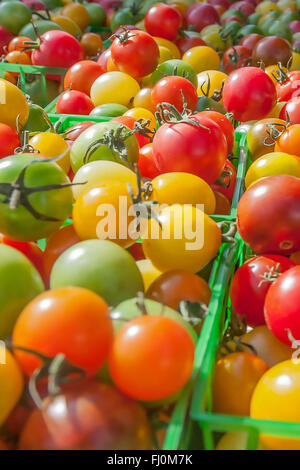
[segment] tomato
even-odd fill
[[[108,61],[111,56],[111,52],[110,48],[108,48],[101,53],[96,63],[100,66],[104,73],[108,71],[107,69],[107,65]]]
[[[297,70],[296,72],[290,72],[287,76],[285,80],[277,85],[277,91],[279,95],[280,99],[280,101],[288,101],[293,98],[299,96],[300,90],[300,74]]]
[[[236,184],[237,174],[236,170],[233,164],[227,159],[222,173],[218,179],[211,187],[213,190],[223,194],[225,197],[231,201],[233,198],[235,188]]]
[[[67,134],[65,138],[65,139],[67,142],[71,141],[71,143],[75,141],[83,131],[95,124],[97,123],[94,121],[83,121],[67,129]]]
[[[159,104],[167,102],[174,106],[179,112],[183,112],[184,99],[187,104],[187,108],[192,111],[195,111],[198,101],[196,89],[190,81],[185,78],[178,76],[168,76],[161,79],[155,84],[151,94],[152,102],[153,107],[156,109]]]
[[[43,417],[42,411],[38,409],[34,409],[30,414],[21,431],[18,445],[18,449],[23,450],[56,450],[56,445],[50,434]]]
[[[252,51],[257,43],[259,41],[264,38],[263,37],[261,34],[253,33],[252,33],[250,34],[245,36],[241,39],[239,44],[245,47],[252,52]]]
[[[218,54],[215,50],[210,47],[206,46],[197,46],[192,48],[185,52],[182,58],[185,61],[193,67],[196,73],[198,73],[209,70],[218,70],[220,66],[220,58]]]
[[[240,341],[245,344],[244,350],[249,352],[249,348],[245,345],[251,345],[255,350],[258,356],[266,362],[269,367],[272,367],[278,363],[290,359],[292,355],[293,350],[278,340],[271,332],[266,325],[262,325],[254,328],[247,333],[241,336]]]
[[[53,67],[63,67],[68,68],[75,64],[75,63],[84,59],[84,52],[82,47],[76,39],[71,35],[63,31],[56,31],[52,30],[42,35],[40,39],[40,45],[32,53],[32,64]]]
[[[249,438],[248,433],[244,432],[228,432],[225,434],[223,434],[216,447],[216,450],[222,450],[220,451],[229,450],[246,450],[247,446],[248,436]],[[257,450],[267,450],[260,442]]]
[[[97,78],[105,72],[105,70],[99,64],[92,61],[87,60],[85,61],[80,61],[74,64],[67,72],[64,79],[64,89],[67,90],[70,88],[73,90],[77,90],[87,94],[88,95],[90,94],[90,90],[92,85]]]
[[[180,269],[195,273],[202,269],[218,252],[221,242],[221,232],[217,224],[209,217],[197,208],[193,206],[176,204],[160,210],[157,216],[161,224],[160,226],[156,220],[149,220],[148,233],[143,235],[143,247],[146,257],[150,259],[156,268],[164,272],[169,270]],[[196,232],[192,232],[194,231],[197,224]]]
[[[249,1],[245,0],[246,1],[241,1],[235,2],[234,7],[234,9],[241,12],[246,18],[255,12],[255,5],[251,4]]]
[[[189,27],[193,27],[193,30],[200,32],[205,26],[213,24],[219,23],[219,16],[217,12],[213,6],[208,4],[200,3],[195,3],[188,8],[186,15],[186,20]]]
[[[300,178],[300,158],[296,156],[281,152],[273,152],[265,155],[259,158],[251,165],[246,174],[245,181],[246,188],[261,178],[274,175],[282,175],[282,174],[294,176]]]
[[[218,52],[224,52],[229,46],[230,45],[228,39],[224,40],[221,35],[222,29],[220,25],[211,25],[204,27],[200,34],[202,39],[205,41],[206,45],[212,48]]]
[[[138,163],[138,168],[140,173],[143,178],[147,178],[152,179],[159,175],[160,173],[155,163],[153,155],[153,148],[152,143],[145,145],[140,149]]]
[[[252,354],[244,352],[230,353],[216,363],[213,384],[213,410],[215,413],[239,415],[240,416],[249,416],[251,397],[258,382],[263,375],[268,369],[267,364],[260,358]]]
[[[15,149],[20,146],[20,141],[18,135],[18,134],[15,129],[5,124],[0,124],[0,138],[1,142],[0,153],[0,158],[2,158],[10,155],[13,154]]]
[[[178,171],[195,174],[209,183],[214,183],[222,172],[225,162],[227,154],[227,144],[225,136],[220,127],[210,119],[199,114],[192,117],[199,125],[182,122],[176,123],[166,123],[161,126],[156,133],[153,140],[153,148],[154,160],[160,172],[162,173]]]
[[[8,45],[8,52],[21,51],[26,47],[26,42],[32,40],[28,37],[22,36],[19,36],[12,38]],[[26,51],[26,54],[30,57],[32,52],[33,51]]]
[[[215,214],[225,215],[229,215],[231,211],[231,204],[229,200],[221,193],[218,191],[214,190],[214,194],[216,199],[216,203]]]
[[[192,66],[182,60],[176,59],[171,59],[173,60],[168,60],[163,63],[159,65],[153,73],[151,79],[153,84],[155,84],[162,78],[166,76],[170,76],[174,75],[181,76],[191,81],[191,83],[197,88],[197,77],[195,72]]]
[[[220,71],[214,70],[208,70],[198,73],[197,76],[198,85],[197,92],[198,96],[212,97],[215,92],[221,91],[223,84],[227,78],[226,74]],[[222,98],[219,102],[222,103]]]
[[[72,146],[71,153],[71,165],[75,174],[80,167],[89,162],[99,160],[104,160],[115,161],[129,167],[138,160],[139,145],[135,136],[130,134],[130,129],[116,122],[103,122],[94,125],[84,131],[76,140]],[[114,144],[116,138],[124,143],[125,156],[120,155],[119,147]],[[101,139],[105,139],[109,134],[113,134],[109,142],[98,145],[97,142]]]
[[[115,337],[109,358],[109,370],[115,384],[127,395],[138,400],[149,401],[162,399],[171,395],[181,389],[189,379],[193,369],[194,351],[194,342],[186,329],[173,320],[160,315],[153,316],[149,315],[143,315],[130,321],[119,331]],[[158,379],[153,382],[153,373]],[[138,349],[139,355],[135,354]]]
[[[264,311],[264,304],[267,293],[271,285],[271,281],[267,281],[267,276],[273,274],[273,277],[282,273],[294,266],[293,261],[282,256],[277,256],[276,259],[272,259],[272,255],[265,254],[264,256],[256,256],[251,258],[238,268],[233,278],[230,291],[230,300],[235,313],[241,317],[245,317],[247,324],[253,326],[265,325]]]
[[[105,73],[96,79],[91,88],[91,98],[95,106],[97,106],[106,103],[118,103],[127,106],[139,91],[140,89],[138,82],[133,78],[127,74],[117,71]]]
[[[300,124],[295,124],[288,127],[282,134],[276,142],[274,149],[278,152],[285,152],[290,154],[295,155],[300,157],[300,152],[299,145],[296,144],[299,142],[300,130]]]
[[[222,65],[224,72],[228,74],[232,72],[233,70],[241,68],[248,65],[251,61],[251,51],[244,46],[240,45],[236,45],[238,46],[233,46],[226,50],[223,56],[222,61]]]
[[[203,204],[203,211],[208,214],[213,214],[215,210],[215,198],[212,190],[206,182],[197,176],[189,173],[179,172],[163,173],[152,180],[152,191],[150,199],[157,201],[161,204],[166,204],[170,205],[175,204]]]
[[[6,47],[7,47],[14,37],[6,28],[1,25],[0,26],[0,50],[1,56],[6,51]]]
[[[78,183],[72,187],[73,195],[75,200],[84,192],[96,185],[101,185],[113,181],[123,183],[128,183],[134,188],[136,184],[136,176],[134,172],[125,166],[118,163],[102,160],[104,161],[97,161],[88,163],[80,168],[75,175],[73,182]],[[86,183],[84,184],[78,184],[79,183]]]
[[[111,57],[117,65],[119,70],[128,74],[135,78],[143,77],[153,72],[158,64],[159,58],[159,49],[157,44],[153,38],[149,34],[142,31],[134,30],[122,32],[120,36],[115,38],[111,46]]]
[[[26,123],[29,113],[29,106],[25,97],[21,90],[11,83],[1,78],[0,79],[0,96],[2,97],[0,100],[0,122],[9,126],[15,129],[17,124],[17,119],[19,115],[19,124],[22,126]]]
[[[269,36],[264,38],[257,42],[254,48],[252,53],[253,65],[259,66],[261,62],[266,66],[267,66],[279,63],[286,67],[292,56],[292,52],[291,47],[288,41],[280,37],[276,36]]]
[[[142,246],[142,243],[138,242],[134,244],[133,244],[129,249],[130,254],[133,256],[136,261],[142,260],[146,258],[145,257]]]
[[[141,107],[145,109],[147,109],[153,113],[155,111],[152,105],[151,94],[153,89],[145,87],[140,90],[135,96],[133,102],[133,106],[138,108]]]
[[[255,184],[245,192],[240,201],[237,208],[238,226],[239,233],[245,242],[248,243],[252,250],[257,253],[275,253],[288,255],[300,249],[300,239],[299,235],[297,214],[299,209],[300,185],[300,180],[295,177],[287,175],[278,175],[265,178]]]
[[[300,124],[300,115],[299,110],[300,96],[298,97],[293,98],[284,105],[281,111],[280,116],[281,118],[285,120],[289,119],[290,124]]]
[[[89,25],[90,19],[87,9],[82,4],[78,3],[71,3],[69,4],[64,6],[61,12],[62,15],[70,18],[80,27],[81,31],[84,31],[87,27]]]
[[[154,37],[155,41],[157,42],[158,46],[162,46],[168,48],[171,52],[172,54],[175,59],[179,59],[181,58],[181,54],[176,44],[169,40],[162,37]]]
[[[62,228],[54,233],[48,238],[44,252],[43,256],[44,260],[44,269],[49,277],[54,263],[61,254],[69,248],[80,241],[80,239],[74,230],[73,223]]]
[[[84,50],[87,57],[92,57],[97,55],[99,51],[103,48],[103,43],[99,35],[95,33],[85,33],[82,37],[80,41],[80,43]]]
[[[94,109],[94,105],[91,99],[83,92],[74,90],[65,91],[59,98],[56,104],[56,109],[57,113],[62,114],[70,114],[89,115],[92,110]]]
[[[219,125],[224,134],[226,138],[227,144],[227,152],[228,154],[232,152],[234,141],[234,128],[231,122],[227,117],[220,113],[215,111],[209,110],[207,111],[203,111],[198,115],[201,116],[205,116],[211,119]],[[227,160],[226,164],[230,165],[233,170],[233,167],[231,163]]]
[[[59,25],[52,21],[46,20],[35,20],[35,25],[41,35],[49,31],[57,30],[59,31],[63,31],[63,28]],[[19,33],[19,35],[25,36],[31,38],[34,42],[36,39],[36,35],[33,27],[31,22],[30,22],[23,27]]]
[[[180,51],[182,55],[191,48],[199,46],[206,46],[206,44],[204,40],[199,36],[198,35],[190,34],[187,32],[183,31],[181,36],[176,40],[176,44]]]
[[[265,71],[271,79],[275,85],[276,87],[282,73],[283,72],[287,74],[288,73],[288,69],[287,68],[280,65],[280,62],[279,64],[275,64],[267,66],[265,69]]]
[[[54,356],[59,353],[63,353],[72,364],[81,368],[90,376],[98,371],[106,359],[111,345],[113,333],[111,320],[108,315],[108,307],[102,299],[91,291],[77,287],[66,287],[48,291],[37,297],[27,305],[18,318],[13,331],[13,343],[19,346],[40,352],[48,356]],[[40,365],[40,359],[31,354],[16,350],[15,355],[24,373],[29,377]],[[67,342],[65,335],[68,331]]]
[[[80,39],[82,33],[81,30],[77,24],[70,18],[65,16],[57,15],[51,15],[51,19],[55,24],[60,26],[64,31],[70,34],[78,40]]]
[[[149,287],[146,294],[148,298],[155,300],[176,310],[177,311],[180,301],[187,300],[194,302],[201,302],[208,305],[211,297],[211,291],[206,281],[197,275],[187,272],[179,270],[173,270],[162,274],[153,281]]]
[[[269,117],[265,119],[260,120],[252,125],[247,135],[247,141],[252,160],[255,160],[260,157],[266,154],[274,151],[275,141],[271,138],[270,134],[272,134],[273,129],[280,132],[283,130],[286,124],[284,120]]]
[[[0,356],[2,360],[0,363],[0,385],[1,383],[0,392],[0,424],[2,426],[8,416],[18,402],[21,397],[24,385],[23,377],[21,371],[17,362],[11,353],[5,347],[1,342],[0,347]]]
[[[137,260],[137,265],[141,273],[143,279],[145,290],[146,291],[150,285],[161,273],[161,271],[154,267],[152,263],[149,259],[143,259],[138,261]]]
[[[31,21],[32,13],[30,9],[22,2],[12,0],[12,1],[3,2],[0,6],[0,24],[5,28],[12,34],[18,34],[23,27],[24,26]]]
[[[300,419],[297,403],[300,386],[300,368],[299,361],[289,360],[277,364],[264,374],[258,383],[254,391],[251,402],[251,417],[256,419],[280,421],[284,423],[285,421],[298,423]],[[300,440],[296,438],[261,434],[260,437],[262,443],[272,450],[300,450]]]
[[[173,59],[174,57],[171,51],[167,48],[163,46],[159,46],[159,64],[161,64],[166,61],[169,60]],[[145,79],[147,78],[146,76]]]
[[[100,4],[94,3],[85,3],[85,5],[84,5],[87,10],[89,14],[89,25],[92,26],[105,26],[106,18],[106,13],[104,7],[103,8]]]
[[[171,6],[159,3],[152,6],[147,12],[145,18],[145,27],[147,32],[153,36],[157,36],[172,41],[177,37],[178,31],[182,24],[182,17],[178,11]]]
[[[0,295],[1,299],[0,338],[4,338],[10,335],[14,324],[18,316],[27,303],[36,296],[41,293],[44,289],[43,283],[39,274],[27,257],[17,250],[1,243],[0,246],[1,259],[0,263],[1,287]]]
[[[50,283],[52,288],[57,288],[72,285],[89,289],[101,296],[110,305],[116,305],[125,299],[133,297],[139,292],[143,292],[144,289],[141,275],[132,256],[124,249],[112,242],[105,240],[87,240],[76,244],[68,249],[58,258],[52,269]]]
[[[91,116],[104,117],[122,117],[123,115],[128,109],[126,106],[120,104],[112,103],[107,103],[98,106],[94,108],[90,114]]]
[[[58,85],[58,81],[52,80],[46,78],[46,94],[44,95],[42,87],[42,77],[37,75],[35,79],[31,82],[25,82],[25,88],[26,94],[30,95],[30,100],[37,105],[39,105],[42,107],[48,104],[56,98],[59,93]],[[41,127],[37,130],[43,130]]]
[[[70,155],[68,145],[60,135],[54,133],[44,132],[40,132],[32,137],[28,143],[36,150],[40,152],[43,157],[50,158],[54,158],[60,156],[61,158],[57,161],[57,165],[58,165],[63,169],[65,173],[68,173],[70,166]]]
[[[147,109],[139,107],[132,107],[131,109],[127,110],[124,114],[124,116],[132,117],[136,120],[142,119],[149,122],[148,126],[147,126],[150,130],[155,131],[157,126],[156,119],[153,113]]]

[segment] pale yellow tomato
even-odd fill
[[[266,0],[268,1],[265,1],[256,6],[256,8],[255,12],[261,14],[261,15],[265,15],[269,12],[271,11],[275,11],[279,12],[280,10],[278,6],[274,3],[272,1]]]
[[[218,70],[220,66],[220,58],[218,54],[215,50],[210,47],[206,46],[196,46],[186,51],[182,58],[183,60],[191,65],[197,73],[199,73],[208,70]]]
[[[300,178],[300,158],[296,156],[281,152],[273,152],[262,156],[255,160],[251,165],[246,174],[245,180],[245,184],[246,188],[261,178],[276,175],[289,175],[294,176]]]
[[[143,260],[138,260],[137,263],[136,263],[142,275],[144,283],[145,288],[145,292],[146,291],[153,281],[159,277],[162,273],[162,272],[155,267],[149,259],[141,259]]]
[[[125,73],[117,71],[113,71],[111,72],[107,72],[96,79],[91,88],[91,98],[95,106],[107,103],[118,103],[127,106],[140,90],[140,87],[137,81],[129,75]]]

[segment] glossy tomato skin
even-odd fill
[[[95,121],[84,121],[82,122],[77,124],[66,130],[68,132],[66,140],[68,140],[74,142],[79,136],[82,132],[96,123]]]
[[[194,174],[202,178],[209,183],[214,183],[223,170],[227,154],[227,144],[225,136],[218,125],[210,119],[198,115],[193,118],[207,128],[197,126],[189,123],[163,124],[156,133],[153,140],[153,148],[154,160],[160,172],[165,173],[175,171],[181,171]]]
[[[1,55],[4,54],[4,47],[7,46],[14,37],[14,35],[8,31],[5,27],[1,25],[0,28],[0,51]]]
[[[194,47],[199,46],[206,46],[206,45],[205,41],[198,36],[194,35],[186,35],[188,36],[183,36],[176,40],[176,44],[180,51],[182,55],[188,50]]]
[[[242,38],[239,44],[245,47],[252,52],[253,49],[257,42],[261,40],[264,37],[261,35],[256,33],[252,33]]]
[[[106,72],[106,68],[102,67],[101,64],[88,60],[84,61],[80,61],[75,63],[67,72],[64,79],[64,89],[67,90],[70,88],[73,90],[77,90],[85,93],[89,96],[91,87],[95,80],[101,75]]]
[[[85,115],[89,115],[92,110],[94,109],[94,105],[90,98],[84,93],[79,91],[74,90],[70,90],[63,93],[59,98],[57,102],[56,107],[57,113],[62,114],[72,114]]]
[[[271,271],[282,273],[295,265],[290,259],[279,255],[273,259],[266,254],[263,256],[257,256],[250,259],[238,268],[233,278],[230,291],[230,300],[235,313],[241,317],[245,317],[247,325],[254,327],[265,324],[264,311],[264,304],[267,293],[271,286],[271,282],[264,281],[263,276]]]
[[[232,150],[235,136],[234,135],[234,128],[230,120],[225,116],[217,111],[207,110],[208,111],[203,111],[198,115],[201,116],[205,116],[211,119],[218,124],[225,135],[227,142],[227,153],[230,154]],[[229,161],[226,162],[229,163]]]
[[[236,45],[238,46],[230,47],[224,54],[222,60],[223,69],[226,74],[230,74],[233,70],[241,68],[248,65],[251,60],[251,52],[246,47],[241,45]]]
[[[298,97],[293,98],[284,105],[281,111],[280,116],[281,119],[287,120],[287,117],[289,117],[289,120],[292,125],[295,124],[300,124],[300,96]]]
[[[223,102],[227,111],[233,113],[233,117],[238,120],[244,122],[251,120],[256,120],[264,118],[271,110],[275,104],[277,97],[276,88],[269,76],[260,69],[253,67],[244,67],[231,73],[225,83],[223,91]]]
[[[219,16],[215,8],[211,5],[199,3],[195,3],[188,8],[186,15],[186,19],[188,26],[194,27],[197,32],[199,32],[206,26],[213,24],[219,24]]]
[[[140,150],[139,155],[138,166],[140,173],[142,177],[152,179],[159,175],[160,173],[155,163],[153,155],[153,147],[151,142],[150,144],[144,145]]]
[[[217,191],[222,194],[231,201],[233,197],[236,183],[237,173],[235,168],[233,164],[227,158],[224,168],[224,175],[222,171],[222,173],[218,180],[211,186],[214,191]]]
[[[288,255],[300,249],[300,239],[298,215],[300,208],[300,180],[296,177],[285,175],[278,175],[265,178],[257,182],[245,192],[240,201],[237,208],[238,226],[239,233],[245,242],[249,244],[252,250],[257,253],[274,253]]]
[[[275,36],[269,36],[264,38],[257,42],[252,53],[253,65],[259,66],[261,61],[265,66],[273,65],[279,63],[284,66],[287,65],[292,55],[292,50],[290,44],[285,39]]]
[[[5,124],[0,124],[0,139],[1,143],[0,152],[0,158],[4,158],[5,157],[13,154],[15,149],[20,146],[20,142],[17,131],[11,127]]]
[[[161,4],[159,3],[151,7],[146,14],[145,19],[145,23],[146,31],[153,36],[157,36],[172,41],[176,38],[178,30],[181,26],[182,22],[182,17],[180,13],[174,8],[168,5]]]
[[[80,239],[76,233],[72,224],[66,226],[55,232],[48,238],[46,246],[44,253],[44,268],[48,276],[50,276],[51,270],[55,262],[60,255],[69,248],[80,241]]]
[[[183,95],[187,104],[187,108],[192,111],[195,111],[198,103],[198,98],[196,89],[192,83],[185,78],[178,76],[170,76],[163,78],[156,83],[152,91],[151,97],[153,106],[156,111],[158,105],[164,102],[170,103],[172,105],[180,112],[184,111],[183,110]]]

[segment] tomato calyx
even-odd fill
[[[218,222],[217,224],[220,229],[222,233],[222,242],[225,243],[235,244],[236,242],[235,235],[237,231],[237,222],[235,221],[227,222],[229,221],[221,221],[223,222]]]
[[[280,263],[277,263],[275,267],[273,265],[271,268],[267,266],[267,271],[263,274],[259,276],[262,278],[262,279],[258,285],[258,287],[261,287],[262,284],[266,282],[268,282],[272,283],[282,274],[280,271]]]
[[[236,352],[245,352],[245,348],[248,348],[252,354],[257,355],[256,349],[251,345],[241,340],[241,338],[247,331],[247,327],[246,320],[245,316],[241,317],[237,315],[232,311],[230,313],[230,320],[225,332],[222,340],[219,346],[219,355],[225,356],[228,354]]]
[[[209,74],[207,74],[207,87],[205,92],[204,87],[205,84],[206,86],[206,82],[204,80],[200,86],[200,89],[203,96],[199,98],[208,98],[218,102],[222,99],[223,90],[225,82],[225,78],[222,82],[222,85],[220,90],[214,90],[214,92],[212,96],[209,96],[210,92],[211,84],[211,82]]]
[[[192,111],[187,108],[187,103],[183,93],[181,89],[181,91],[183,102],[183,112],[181,113],[177,110],[175,106],[167,102],[163,102],[157,105],[157,110],[155,113],[156,120],[158,121],[159,125],[166,124],[186,123],[195,126],[205,129],[211,133],[211,130],[207,127],[201,124],[196,120],[192,116]]]
[[[289,115],[286,111],[287,119],[287,120],[285,124],[279,123],[267,123],[266,126],[267,129],[266,132],[268,135],[268,137],[265,137],[264,141],[264,145],[267,146],[273,146],[276,142],[286,130],[289,126],[290,124],[290,120]],[[277,128],[279,127],[280,129]]]
[[[110,36],[109,40],[118,39],[121,44],[125,44],[133,37],[137,36],[139,34],[137,33],[132,33],[132,31],[123,26],[122,25],[122,30],[124,30],[120,33],[116,33],[111,36]]]
[[[289,78],[282,66],[281,62],[278,62],[277,65],[278,66],[274,74],[273,71],[271,74],[274,79],[275,79],[277,83],[281,84],[287,82],[285,81],[289,81]]]
[[[220,176],[216,181],[217,182],[213,183],[223,187],[227,189],[230,187],[232,179],[233,171],[229,166],[225,166]],[[229,178],[227,183],[225,182],[225,178],[229,177],[227,178]]]
[[[208,306],[202,302],[194,302],[187,300],[181,300],[179,303],[178,311],[186,321],[195,327],[199,325],[205,318],[209,314],[209,310]]]

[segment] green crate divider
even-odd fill
[[[9,72],[18,72],[20,75],[20,87],[24,94],[26,93],[25,87],[26,79],[26,75],[36,75],[40,76],[41,80],[42,95],[43,99],[44,107],[47,103],[47,90],[46,75],[59,75],[63,81],[65,75],[67,71],[67,68],[50,67],[31,65],[13,64],[5,62],[0,62],[0,77],[3,78],[6,71]]]
[[[59,120],[60,122],[59,130],[63,132],[73,126],[84,121],[90,121],[98,123],[103,122],[107,122],[114,118],[107,116],[98,117],[92,116],[73,115],[55,114],[51,114],[51,113],[47,115],[52,123],[52,124],[56,124]]]
[[[251,163],[251,157],[248,149],[247,140],[247,134],[245,133],[236,132],[235,136],[235,140],[237,145],[237,149],[238,161],[236,166],[237,172],[237,177],[236,184],[233,196],[230,215],[232,219],[235,219],[237,214],[237,206],[240,199],[244,191],[244,180],[246,172]]]

